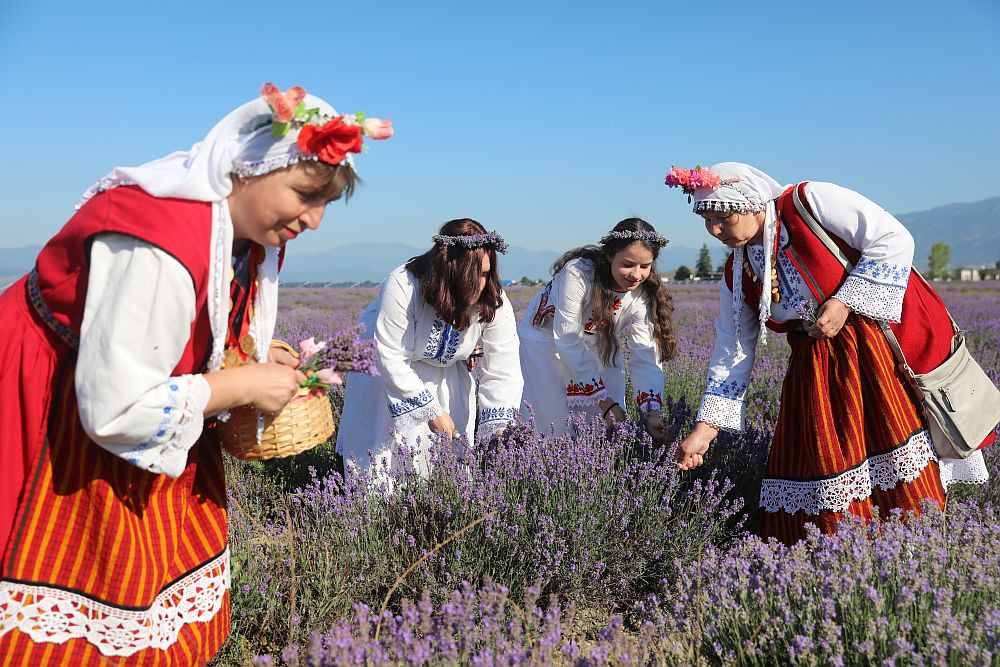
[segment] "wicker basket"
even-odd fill
[[[242,407],[231,410],[229,420],[220,423],[220,438],[223,446],[233,457],[249,461],[288,457],[310,449],[326,441],[334,430],[331,402],[325,393],[311,394],[309,389],[300,389],[294,398],[275,416],[265,416],[261,441],[257,443],[257,411],[249,407]]]

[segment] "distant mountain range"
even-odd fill
[[[951,267],[993,265],[1000,260],[1000,196],[977,202],[954,204],[897,216],[913,234],[916,245],[914,263],[920,268],[926,267],[932,244],[942,242],[950,246]],[[290,259],[282,277],[287,282],[380,282],[389,271],[425,249],[397,243],[364,242],[352,244],[324,251],[300,252],[291,246]],[[501,261],[502,278],[516,280],[524,276],[532,278],[548,278],[550,265],[558,257],[557,251],[537,250],[512,247]],[[0,285],[29,271],[40,248],[36,245],[16,248],[0,248]],[[700,248],[668,246],[661,253],[658,263],[662,272],[671,273],[682,264],[694,268]],[[728,251],[706,237],[716,266],[724,260]]]
[[[298,282],[317,282],[370,281],[378,283],[392,270],[410,258],[423,252],[427,249],[393,243],[355,243],[327,251],[311,252],[300,252],[290,251],[289,261],[282,273],[282,280]],[[530,250],[513,246],[500,259],[501,278],[517,280],[523,277],[535,279],[547,279],[550,275],[548,270],[561,253],[547,250]],[[683,263],[693,267],[697,259],[700,249],[668,246],[660,253],[658,264],[663,272],[671,272]],[[713,261],[718,264],[725,260],[728,251],[721,247],[713,251]]]
[[[913,235],[915,242],[914,263],[920,268],[927,267],[931,246],[940,241],[950,246],[950,267],[967,267],[994,266],[1000,259],[1000,197],[993,197],[979,202],[954,204],[897,216]]]

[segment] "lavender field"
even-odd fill
[[[580,423],[577,438],[537,436],[528,428],[514,426],[494,448],[457,461],[450,447],[439,449],[431,479],[396,479],[397,493],[381,493],[362,477],[345,486],[337,472],[340,464],[330,442],[296,458],[252,464],[229,460],[233,633],[214,664],[363,665],[549,665],[995,665],[1000,659],[1000,446],[986,451],[992,479],[985,487],[955,487],[944,512],[930,508],[920,519],[866,525],[848,520],[836,537],[815,535],[791,548],[753,537],[758,518],[757,499],[788,350],[781,336],[772,336],[759,356],[750,390],[747,434],[721,436],[698,471],[678,473],[669,451],[652,451],[646,438],[628,427],[609,436],[601,424]],[[689,431],[699,402],[718,309],[717,285],[675,286],[677,354],[666,377],[664,410],[679,439]],[[353,321],[375,294],[375,290],[285,289],[278,337],[326,339]],[[994,381],[1000,384],[1000,283],[950,283],[937,285],[959,324],[970,331],[970,347]],[[509,296],[520,315],[534,290],[515,287]],[[337,411],[343,394],[333,392]]]

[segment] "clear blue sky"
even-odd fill
[[[348,206],[332,205],[321,229],[290,244],[300,250],[318,250],[365,240],[392,240],[423,247],[440,221],[472,216],[523,248],[559,250],[593,240],[623,217],[637,213],[679,245],[696,247],[709,239],[680,194],[661,185],[670,163],[688,166],[727,160],[749,161],[781,181],[828,180],[859,190],[896,214],[1000,195],[1000,3],[995,0],[916,1],[756,2],[429,2],[51,2],[4,0],[0,5],[0,79],[7,91],[0,112],[4,151],[0,160],[2,248],[45,242],[70,215],[80,193],[115,165],[134,165],[195,143],[225,112],[257,95],[261,82],[303,86],[344,110],[393,119],[397,136],[357,159],[365,184]]]

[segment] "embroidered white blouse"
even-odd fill
[[[188,451],[202,434],[204,409],[210,397],[210,387],[202,375],[171,376],[187,344],[190,325],[195,317],[196,296],[190,275],[179,261],[164,251],[129,236],[108,233],[95,237],[91,250],[87,295],[81,328],[79,353],[74,378],[82,426],[96,444],[150,472],[177,477],[185,470]]]
[[[528,309],[525,321],[520,330],[522,337],[550,336],[564,366],[572,374],[564,379],[567,402],[570,408],[596,404],[608,397],[604,376],[608,373],[624,374],[623,350],[620,345],[613,366],[604,366],[599,357],[593,319],[593,296],[594,268],[590,259],[578,258],[569,261],[554,277],[550,284],[537,295]],[[638,289],[617,294],[617,300],[613,312],[615,337],[619,340],[625,335],[629,349],[628,367],[638,409],[645,411],[658,410],[662,407],[663,371],[658,362],[657,350],[649,317],[648,297]]]
[[[444,321],[422,297],[419,279],[401,265],[389,275],[383,284],[379,298],[362,314],[361,321],[369,331],[373,330],[377,348],[377,363],[395,433],[404,433],[440,415],[445,409],[413,368],[417,363],[446,368],[465,363],[473,353],[477,344],[481,344],[483,355],[476,369],[478,380],[478,423],[475,434],[477,439],[488,438],[507,426],[518,413],[523,385],[520,369],[515,317],[508,298],[502,293],[503,303],[495,312],[492,322],[483,324],[474,313],[469,327],[460,331]]]
[[[867,317],[899,322],[914,251],[913,238],[899,221],[879,206],[858,193],[831,183],[809,182],[805,189],[808,204],[826,229],[863,254],[837,293],[833,295],[858,313]],[[720,284],[720,314],[718,318],[716,343],[710,360],[707,384],[697,419],[726,431],[741,432],[745,429],[745,399],[755,356],[754,352],[759,333],[758,313],[750,307],[743,307],[740,314],[739,341],[747,355],[737,362],[735,317],[732,308],[733,296],[724,279]],[[781,301],[771,306],[771,317],[780,322],[801,319],[795,307],[803,304],[815,313],[819,306],[800,274],[784,253],[779,253],[777,271]],[[752,244],[747,247],[750,267],[758,277],[763,274],[765,251],[761,244]],[[781,224],[779,246],[783,250],[788,244],[787,230]],[[766,212],[766,223],[774,222],[776,215],[773,203],[769,203]]]

